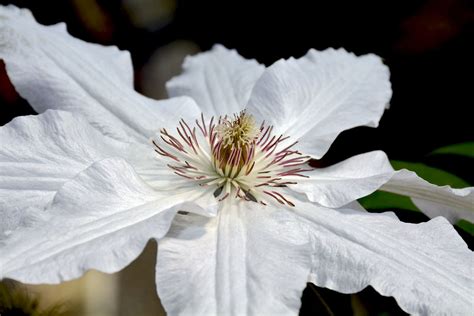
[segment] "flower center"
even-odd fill
[[[213,150],[213,155],[220,169],[224,170],[227,165],[233,168],[241,168],[246,165],[251,161],[255,151],[256,142],[260,133],[260,129],[256,125],[253,117],[242,111],[239,115],[235,115],[232,121],[226,117],[219,119],[219,123],[216,127],[217,142]]]
[[[259,127],[252,116],[243,111],[231,118],[221,117],[214,123],[214,117],[207,123],[202,114],[200,120],[195,120],[195,125],[192,129],[185,121],[181,120],[176,130],[178,135],[171,135],[165,128],[160,131],[161,142],[152,141],[157,153],[170,162],[166,165],[177,175],[195,183],[200,186],[212,187],[214,196],[220,201],[230,197],[256,202],[266,205],[269,199],[291,206],[295,205],[284,195],[288,185],[295,184],[297,179],[301,177],[308,177],[301,173],[312,170],[305,167],[309,158],[292,149],[297,142],[288,143],[289,137],[277,136],[272,134],[273,127],[262,123]]]
[[[234,148],[243,150],[249,147],[258,137],[260,133],[260,129],[257,128],[255,121],[251,115],[247,115],[243,110],[239,115],[234,115],[234,120],[230,120],[225,117],[221,119],[221,123],[216,127],[217,134],[222,143],[222,149],[228,151],[234,150]]]

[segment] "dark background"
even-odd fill
[[[385,150],[391,159],[421,162],[444,169],[474,183],[474,168],[467,158],[453,156],[427,157],[428,153],[442,146],[474,140],[472,107],[474,97],[472,76],[474,71],[473,24],[474,19],[473,2],[461,0],[395,1],[289,1],[278,3],[274,1],[201,1],[194,0],[116,1],[75,0],[0,1],[30,8],[39,22],[45,25],[65,21],[71,34],[87,41],[116,45],[131,52],[136,72],[136,88],[146,94],[143,73],[147,72],[152,57],[158,49],[183,40],[194,45],[192,50],[206,50],[216,43],[221,43],[230,48],[235,48],[245,57],[254,58],[268,65],[280,58],[300,57],[310,48],[342,47],[357,54],[374,53],[381,56],[390,69],[393,94],[390,110],[386,111],[378,129],[358,128],[342,133],[321,163],[329,164],[359,153],[377,149]],[[4,73],[0,70],[0,126],[17,116],[34,113],[27,103],[15,94]],[[395,315],[400,313],[393,301],[379,297],[369,289],[359,295],[371,314]],[[352,298],[322,289],[318,289],[337,314],[349,313]],[[326,312],[316,296],[309,288],[305,291],[302,313]],[[140,24],[140,14],[130,14],[134,7],[140,7],[148,13],[159,7],[160,13]],[[402,215],[408,221],[425,220],[422,215]]]

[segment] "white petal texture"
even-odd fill
[[[261,207],[254,203],[240,203],[236,205],[229,205],[222,209],[215,218],[207,219],[196,216],[184,216],[178,215],[167,237],[159,242],[156,274],[158,293],[162,303],[169,315],[297,315],[299,310],[302,290],[305,288],[310,269],[310,245],[306,230],[301,227],[297,219],[292,213],[267,207]]]
[[[120,270],[138,256],[150,238],[161,238],[167,231],[176,212],[182,208],[204,214],[204,210],[186,201],[194,198],[191,192],[186,197],[169,195],[165,197],[144,183],[127,163],[123,159],[109,158],[97,162],[70,181],[63,185],[46,211],[48,218],[41,226],[22,230],[6,239],[1,247],[2,255],[0,259],[0,278],[8,277],[28,283],[55,283],[79,277],[88,269],[95,269],[110,273]]]
[[[375,214],[349,210],[332,210],[302,203],[295,208],[296,213],[307,219],[313,242],[313,269],[309,280],[319,286],[328,288],[344,293],[355,293],[370,285],[383,295],[394,296],[401,308],[410,314],[429,315],[470,315],[474,309],[474,255],[448,222],[444,218],[440,217],[421,224],[409,224],[401,222],[391,213]]]
[[[105,47],[95,44],[91,44],[72,37],[67,33],[64,24],[45,26],[38,24],[28,10],[21,10],[13,6],[0,7],[0,58],[4,60],[9,78],[22,97],[26,98],[34,109],[41,113],[48,109],[66,110],[84,115],[93,126],[99,129],[105,134],[121,140],[134,141],[146,141],[156,130],[159,126],[164,127],[179,120],[180,115],[186,118],[196,118],[200,112],[193,100],[186,98],[179,98],[162,101],[156,101],[146,98],[134,91],[131,82],[130,57],[128,53],[120,51],[115,47]]]
[[[274,133],[282,133],[299,141],[298,149],[306,154],[310,154],[315,158],[321,158],[326,152],[338,134],[345,130],[362,125],[376,127],[383,113],[389,102],[392,93],[389,78],[389,71],[378,56],[370,54],[358,57],[341,49],[337,50],[328,49],[324,51],[310,50],[304,57],[297,59],[280,60],[268,67],[257,82],[251,94],[247,110],[259,120],[263,120],[274,126]]]
[[[408,196],[411,197],[413,202],[421,211],[430,217],[443,216],[447,218],[451,223],[455,223],[462,218],[474,223],[474,187],[468,187],[460,189],[454,189],[449,186],[437,186],[432,184],[417,176],[414,172],[404,169],[395,173],[386,184],[381,187],[380,190]]]
[[[289,187],[297,192],[306,194],[307,198],[311,201],[327,207],[333,207],[338,208],[367,195],[371,194],[378,189],[392,177],[393,173],[393,169],[385,153],[379,151],[375,151],[352,157],[342,162],[326,168],[315,169],[307,174],[310,178],[302,178],[296,179],[298,183]]]
[[[52,199],[56,191],[68,180],[97,160],[107,157],[120,155],[127,147],[118,142],[103,136],[83,119],[79,117],[74,117],[71,113],[58,111],[48,111],[37,116],[18,117],[0,128],[0,215],[0,240],[4,233],[12,230],[19,226],[28,225],[28,221],[35,219],[44,208]]]
[[[193,98],[197,103],[205,114],[210,116],[229,115],[239,112],[243,110],[248,101],[250,94],[255,83],[263,72],[265,67],[259,64],[254,60],[248,60],[242,57],[234,50],[229,50],[220,45],[215,45],[211,51],[210,51],[186,58],[183,67],[183,73],[175,77],[167,83],[167,89],[170,97],[181,96],[188,96]]]
[[[319,168],[307,173],[308,178],[295,178],[297,184],[289,186],[294,191],[305,194],[309,200],[325,207],[338,208],[372,193],[377,190],[385,191],[403,195],[410,197],[420,210],[431,218],[442,216],[446,217],[451,223],[455,223],[460,219],[465,219],[474,222],[474,187],[459,189],[454,189],[448,186],[438,186],[430,183],[421,178],[411,171],[404,169],[395,172],[385,153],[379,150],[367,153],[358,155],[326,168]]]

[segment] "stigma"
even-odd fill
[[[222,145],[222,149],[235,149],[233,148],[243,149],[249,147],[258,137],[260,133],[260,129],[257,126],[253,117],[244,111],[234,115],[234,119],[230,120],[226,117],[222,118],[216,129],[218,137]]]
[[[294,206],[294,204],[285,193],[285,189],[296,182],[299,178],[307,177],[304,173],[311,170],[307,165],[310,156],[305,156],[293,148],[298,143],[289,141],[289,136],[273,135],[273,127],[262,122],[258,125],[250,114],[243,111],[230,117],[224,116],[217,119],[213,117],[207,122],[203,115],[191,125],[182,120],[177,124],[176,133],[172,133],[165,129],[160,130],[160,140],[153,140],[155,151],[163,158],[170,170],[175,174],[192,182],[198,186],[211,187],[215,198],[221,201],[230,198],[241,199],[266,205],[269,201]]]

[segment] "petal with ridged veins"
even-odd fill
[[[121,51],[114,47],[109,47],[88,43],[75,38],[68,34],[64,23],[48,26],[44,26],[36,22],[30,11],[12,6],[0,7],[0,59],[4,60],[8,76],[21,96],[25,98],[36,111],[40,113],[48,109],[64,110],[82,114],[95,127],[105,134],[119,140],[145,142],[160,128],[174,126],[180,118],[195,119],[201,112],[193,100],[187,97],[170,99],[162,101],[151,100],[136,92],[131,83],[132,73],[129,53]]]

